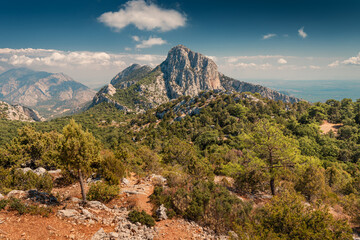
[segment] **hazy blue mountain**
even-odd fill
[[[91,100],[95,94],[95,92],[84,85],[75,81],[68,76],[62,73],[53,73],[33,71],[25,68],[19,68],[15,69],[12,69],[0,75],[0,99],[11,104],[20,104],[37,110],[40,114],[46,118],[53,117],[65,114],[68,114],[81,107],[87,102]]]

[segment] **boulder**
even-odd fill
[[[94,208],[104,210],[110,210],[107,206],[102,203],[98,201],[90,201],[86,202],[87,204],[90,208]]]
[[[72,218],[77,217],[81,214],[79,212],[74,209],[66,209],[62,210],[59,210],[57,213],[57,214],[59,217]]]
[[[20,170],[24,173],[29,172],[27,171],[32,171],[32,169],[28,167],[24,167],[26,168],[19,168],[19,170]]]
[[[28,193],[28,198],[29,198],[34,201],[37,202],[44,204],[51,205],[58,205],[59,203],[59,202],[56,197],[51,194],[49,194],[45,192],[40,192],[36,190],[29,190]]]
[[[164,207],[163,203],[156,211],[157,218],[160,220],[164,220],[168,219],[166,212],[168,210]]]
[[[10,198],[19,198],[17,199],[25,198],[27,196],[27,192],[20,190],[13,190],[7,194],[7,197]]]
[[[45,175],[43,174],[47,173],[46,169],[45,169],[41,167],[36,168],[38,169],[33,170],[34,173],[40,176],[41,175]]]
[[[122,180],[122,184],[126,185],[130,185],[130,181],[128,179],[124,178]]]

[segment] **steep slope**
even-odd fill
[[[70,113],[75,109],[79,108],[92,99],[95,94],[95,92],[84,85],[75,81],[65,74],[59,73],[38,72],[23,68],[10,70],[0,75],[0,100],[3,100],[12,104],[20,104],[34,109],[40,112],[43,116],[47,118],[61,115],[65,113]]]
[[[110,83],[116,88],[120,88],[121,89],[126,88],[130,86],[135,83],[137,79],[138,80],[146,76],[146,74],[150,73],[152,69],[151,67],[147,66],[142,66],[138,64],[134,64],[129,67],[125,69],[114,77],[111,81]]]
[[[11,105],[5,102],[1,101],[0,102],[0,119],[15,120],[25,121],[27,122],[42,121],[44,120],[37,111],[34,110],[27,107],[22,106],[18,104],[14,105]]]
[[[220,78],[222,85],[226,91],[235,92],[245,92],[258,93],[263,97],[278,101],[279,100],[283,101],[284,102],[288,102],[293,103],[301,101],[300,99],[287,95],[263,86],[236,80],[219,73]]]
[[[182,96],[197,96],[200,92],[213,90],[237,92],[245,92],[258,93],[262,96],[271,99],[294,103],[300,101],[300,99],[294,98],[262,86],[239,81],[228,77],[218,72],[217,65],[209,58],[199,53],[197,53],[182,45],[179,45],[172,48],[169,52],[165,61],[151,71],[149,66],[142,66],[135,64],[127,68],[113,78],[110,84],[99,91],[93,100],[92,106],[104,102],[112,103],[120,110],[141,112]]]

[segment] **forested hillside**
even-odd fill
[[[139,176],[147,176],[153,173],[159,174],[167,179],[167,184],[156,186],[151,198],[155,210],[161,205],[165,206],[169,217],[181,217],[224,234],[235,233],[241,239],[351,239],[360,222],[360,137],[359,133],[360,115],[360,103],[347,99],[341,101],[329,100],[325,103],[311,104],[307,102],[287,103],[262,98],[259,94],[241,93],[227,93],[220,91],[201,92],[197,97],[181,97],[141,114],[124,114],[113,106],[103,103],[96,106],[83,113],[72,116],[74,121],[69,126],[70,116],[40,123],[23,123],[1,120],[2,127],[0,155],[1,174],[0,193],[5,194],[14,189],[25,190],[44,185],[36,182],[26,185],[18,183],[19,173],[16,169],[25,165],[32,168],[43,167],[49,170],[60,168],[71,178],[78,178],[76,167],[70,168],[64,157],[70,137],[89,139],[78,141],[93,142],[89,147],[92,160],[84,165],[83,174],[89,176],[95,172],[109,186],[117,185],[124,174],[134,173]],[[321,132],[320,127],[325,120],[330,123],[338,123],[338,131]],[[85,129],[90,131],[79,135],[74,134]]]

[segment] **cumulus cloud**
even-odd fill
[[[149,48],[155,45],[162,45],[167,43],[166,40],[161,39],[163,38],[156,38],[150,37],[149,39],[140,41],[140,43],[136,45],[136,48],[140,49],[141,48]]]
[[[309,35],[305,32],[304,31],[304,27],[303,27],[299,29],[298,32],[299,36],[303,38],[304,39]]]
[[[360,51],[357,56],[351,57],[347,59],[343,60],[337,60],[329,64],[328,63],[328,67],[334,68],[336,67],[348,65],[360,66]]]
[[[151,2],[147,3],[143,0],[131,0],[126,3],[121,7],[119,11],[115,12],[107,12],[102,14],[97,20],[101,22],[108,26],[113,28],[118,31],[122,29],[131,24],[135,25],[138,29],[143,30],[159,30],[164,32],[175,29],[179,27],[185,26],[186,22],[186,16],[178,11],[169,9],[164,9]]]
[[[360,65],[360,51],[357,56],[353,57],[350,58],[343,61],[342,63],[346,65]]]
[[[4,71],[12,68],[21,67],[26,67],[35,70],[53,72],[64,72],[79,81],[85,84],[90,85],[109,82],[113,76],[126,67],[134,63],[145,64],[149,65],[153,67],[162,62],[166,56],[158,55],[131,54],[125,53],[116,54],[103,52],[75,51],[65,51],[49,49],[18,49],[0,48],[0,71]]]
[[[271,34],[263,35],[263,40],[269,39],[277,36],[277,34],[269,33]]]
[[[287,60],[283,59],[285,58],[280,58],[280,60],[279,58],[277,62],[280,64],[287,64]]]

